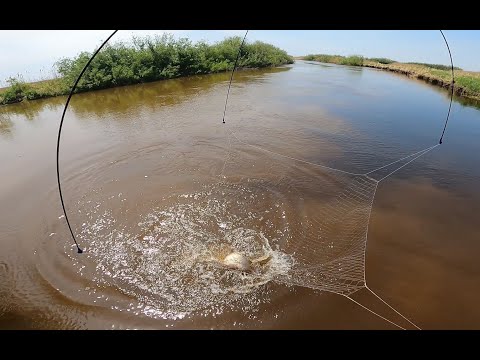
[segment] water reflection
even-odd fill
[[[45,99],[41,99],[21,102],[4,106],[0,108],[0,113],[9,116],[14,116],[25,119],[29,121],[34,121],[38,117],[39,113],[45,110],[50,110],[54,111],[64,104],[66,100],[66,96],[61,96]]]
[[[455,94],[454,99],[454,101],[461,104],[462,106],[474,108],[478,110],[480,110],[480,100],[473,99],[462,97],[456,96]]]
[[[230,73],[213,74],[166,80],[149,83],[81,93],[73,96],[69,108],[80,119],[87,119],[92,116],[100,118],[112,115],[115,120],[129,119],[133,116],[137,116],[146,110],[153,113],[162,107],[173,106],[184,102],[204,92],[209,91],[217,87],[226,91],[226,83],[230,78]],[[51,98],[22,102],[0,107],[0,115],[3,119],[9,116],[20,117],[33,122],[43,110],[59,111],[63,108],[67,96],[60,96]],[[242,70],[235,73],[234,80],[234,86],[255,82],[261,83],[268,74],[283,72],[290,70],[291,66],[256,70]],[[2,120],[1,132],[11,131],[11,122],[15,121],[11,117],[9,121]]]
[[[11,119],[6,116],[5,115],[0,113],[0,135],[10,138],[12,137],[12,133],[14,125]]]
[[[427,178],[414,177],[407,180],[391,180],[381,185],[378,189],[371,219],[367,253],[367,281],[388,299],[395,299],[395,304],[427,329],[449,328],[478,328],[480,314],[476,305],[480,300],[477,284],[480,274],[477,255],[480,251],[480,244],[478,240],[478,214],[480,210],[480,197],[478,193],[465,194],[463,189],[442,189]],[[452,312],[452,308],[458,309]]]
[[[97,265],[83,267],[81,277],[72,265],[89,257],[77,258],[72,249],[56,191],[55,164],[55,140],[65,96],[0,107],[0,152],[2,159],[0,190],[0,299],[0,327],[76,328],[135,327],[139,328],[164,326],[212,328],[253,327],[266,328],[379,328],[387,325],[344,299],[299,288],[275,288],[268,303],[258,305],[258,312],[248,318],[240,307],[237,313],[167,322],[127,314],[109,306],[109,297],[123,301],[123,294],[105,287],[93,293],[88,273]],[[62,147],[62,177],[67,205],[76,229],[80,229],[86,218],[101,219],[87,212],[93,207],[106,205],[133,230],[138,224],[135,214],[146,214],[168,193],[171,185],[188,188],[194,175],[198,178],[220,172],[226,158],[224,128],[220,125],[229,74],[214,74],[87,93],[75,95],[67,118]],[[480,210],[478,161],[480,128],[480,112],[460,105],[453,108],[447,142],[427,156],[404,168],[379,186],[370,225],[367,252],[367,278],[371,287],[423,327],[476,327],[480,322],[477,255],[479,249],[476,216]],[[448,91],[390,73],[336,66],[314,66],[299,62],[292,67],[240,72],[235,75],[227,124],[242,140],[285,155],[350,171],[371,170],[425,147],[441,130],[448,106]],[[248,174],[255,173],[275,177],[287,163],[280,161],[270,161],[265,152],[264,161],[251,150],[244,154],[256,162],[241,181],[248,185]],[[287,166],[284,179],[298,179],[298,171]],[[84,208],[75,207],[86,193],[92,202]],[[286,218],[276,217],[279,222],[285,221],[296,208],[285,206]],[[309,192],[306,201],[322,201]],[[232,158],[231,168],[237,169],[240,162]],[[137,256],[134,261],[146,261],[144,256]],[[128,250],[119,246],[117,255]],[[284,206],[276,200],[279,210]],[[99,235],[98,244],[104,243]]]
[[[199,95],[217,88],[226,93],[227,82],[230,78],[230,73],[219,73],[206,75],[166,80],[150,83],[103,90],[76,95],[72,98],[71,109],[79,118],[94,116],[100,118],[113,115],[115,120],[130,119],[137,117],[146,112],[153,113],[164,107],[170,107],[190,100]],[[244,70],[236,73],[234,79],[234,86],[255,82],[261,82],[269,74],[288,71],[291,67],[285,67],[257,70]]]

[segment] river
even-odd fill
[[[430,85],[378,70],[299,61],[295,64],[275,69],[239,71],[235,74],[225,124],[221,124],[229,74],[213,74],[97,91],[75,95],[67,112],[61,142],[60,165],[65,204],[74,232],[85,253],[77,254],[63,216],[57,188],[55,164],[57,131],[65,96],[0,107],[0,329],[169,329],[173,328],[234,329],[393,329],[397,328],[335,292],[346,294],[393,322],[403,321],[363,288],[356,276],[365,277],[369,288],[423,329],[478,328],[480,324],[480,283],[478,214],[480,210],[480,110],[454,100],[444,143],[361,194],[359,218],[332,206],[339,193],[360,175],[438,143],[448,108],[448,92]],[[241,274],[213,265],[204,256],[225,253],[225,245],[256,255],[268,252],[271,260],[257,274]],[[297,273],[289,282],[289,274],[300,262],[313,267],[339,259],[347,247],[355,252],[350,264],[346,259],[336,265],[352,277]],[[321,227],[337,212],[336,228],[329,233]]]

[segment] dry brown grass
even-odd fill
[[[451,71],[445,70],[433,69],[423,65],[399,63],[397,62],[390,64],[382,64],[374,61],[366,60],[364,62],[364,66],[374,68],[381,69],[398,73],[403,74],[409,77],[426,81],[432,84],[446,88],[450,88],[452,84],[452,78]],[[456,95],[478,100],[480,100],[480,73],[461,70],[454,70],[455,79],[454,90]]]
[[[423,80],[434,85],[449,89],[452,87],[452,75],[450,70],[438,69],[439,65],[422,64],[412,63],[401,63],[388,59],[378,58],[379,59],[370,58],[372,59],[362,58],[362,62],[355,65],[385,70],[402,74],[412,78]],[[469,99],[473,99],[475,103],[480,101],[480,72],[465,71],[458,68],[454,70],[455,78],[454,90],[456,95]],[[339,64],[344,64],[347,57],[336,55],[318,54],[320,55],[309,55],[296,58],[299,59]]]

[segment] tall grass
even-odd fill
[[[470,76],[457,76],[455,80],[457,86],[461,86],[467,89],[472,92],[479,94],[479,99],[480,97],[480,77],[475,78]]]
[[[357,55],[347,56],[347,57],[339,55],[316,54],[316,55],[311,54],[304,57],[303,60],[316,61],[326,63],[332,63],[341,65],[358,66],[363,66],[364,57]]]
[[[0,91],[0,105],[8,104],[18,102],[25,100],[31,100],[61,95],[68,93],[69,88],[63,79],[58,79],[46,80],[35,83],[26,83],[21,76],[14,78],[7,79],[8,87]]]
[[[331,63],[340,64],[341,60],[343,57],[339,55],[315,54],[317,55],[315,55],[311,54],[304,57],[304,60],[315,61],[326,63]]]
[[[370,67],[386,70],[403,74],[413,78],[417,78],[428,82],[432,84],[446,88],[450,88],[452,79],[451,68],[447,66],[441,65],[435,67],[427,66],[432,64],[406,63],[401,63],[383,64],[371,61],[366,61],[364,65]],[[457,68],[455,71],[455,80],[454,89],[456,94],[460,96],[467,97],[471,99],[480,100],[480,73],[461,70]]]
[[[340,64],[342,65],[355,66],[362,66],[363,64],[364,58],[361,56],[357,55],[353,55],[351,56],[345,57],[341,60]]]
[[[211,45],[205,42],[194,43],[185,38],[176,39],[171,35],[165,34],[157,37],[135,37],[128,43],[119,43],[105,46],[92,62],[77,86],[77,91],[81,92],[118,86],[168,79],[184,76],[213,73],[232,70],[242,41],[241,37],[231,37]],[[9,87],[0,93],[0,104],[5,104],[20,101],[24,99],[33,99],[66,94],[91,56],[90,52],[83,52],[73,58],[63,58],[54,65],[61,78],[27,85],[22,79],[10,79]],[[238,64],[239,68],[255,68],[272,67],[293,63],[294,59],[284,51],[270,44],[258,41],[253,43],[245,43],[242,49]]]
[[[317,61],[327,63],[331,63],[343,65],[359,66],[363,66],[365,60],[382,64],[389,64],[396,63],[396,61],[391,59],[385,58],[370,58],[364,59],[364,57],[358,55],[348,56],[321,54],[317,54],[315,55],[311,54],[303,57],[304,60]],[[419,65],[434,69],[441,70],[449,70],[452,68],[447,65],[410,62],[405,64]],[[463,70],[460,68],[454,67],[455,70]]]
[[[317,61],[327,63],[332,63],[344,65],[363,66],[386,70],[403,74],[413,78],[421,79],[435,85],[450,88],[452,79],[451,67],[447,65],[420,63],[413,62],[407,63],[402,63],[386,58],[364,58],[361,56],[347,56],[320,54],[315,55],[311,54],[303,57],[304,60]],[[475,100],[480,100],[480,72],[475,72],[463,71],[461,68],[455,67],[455,83],[454,88],[456,95]]]
[[[21,101],[25,97],[30,93],[31,87],[26,84],[21,78],[17,79],[17,78],[10,77],[7,81],[9,87],[1,94],[1,98],[2,102],[9,103],[13,103]]]
[[[390,64],[395,62],[397,61],[386,58],[368,58],[367,60],[380,63],[383,64]]]
[[[407,64],[419,65],[434,69],[441,70],[451,70],[451,65],[432,64],[427,63],[409,62]],[[454,70],[462,70],[462,69],[458,67],[454,67]]]

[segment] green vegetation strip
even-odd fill
[[[302,58],[303,60],[316,61],[327,63],[332,63],[341,65],[360,66],[375,68],[403,74],[409,77],[423,80],[432,84],[446,88],[450,88],[452,79],[450,67],[446,65],[419,63],[402,63],[386,58],[365,58],[359,55],[349,56],[319,54],[317,55],[308,55]],[[480,72],[475,72],[465,71],[455,66],[455,95],[480,101]]]
[[[165,35],[154,37],[134,38],[130,43],[116,43],[112,45],[107,45],[97,56],[78,84],[76,91],[81,92],[179,77],[229,71],[232,70],[242,39],[238,37],[231,37],[212,45],[205,42],[192,43],[189,39],[174,39],[172,35]],[[55,79],[42,81],[34,83],[26,83],[20,78],[11,78],[7,81],[10,87],[0,90],[0,104],[6,104],[18,102],[26,99],[30,100],[67,94],[76,79],[90,57],[92,53],[83,52],[73,59],[64,58],[56,63],[55,68],[60,76]],[[272,67],[293,63],[294,59],[284,51],[272,45],[258,41],[244,44],[239,61],[239,68],[257,68]]]

